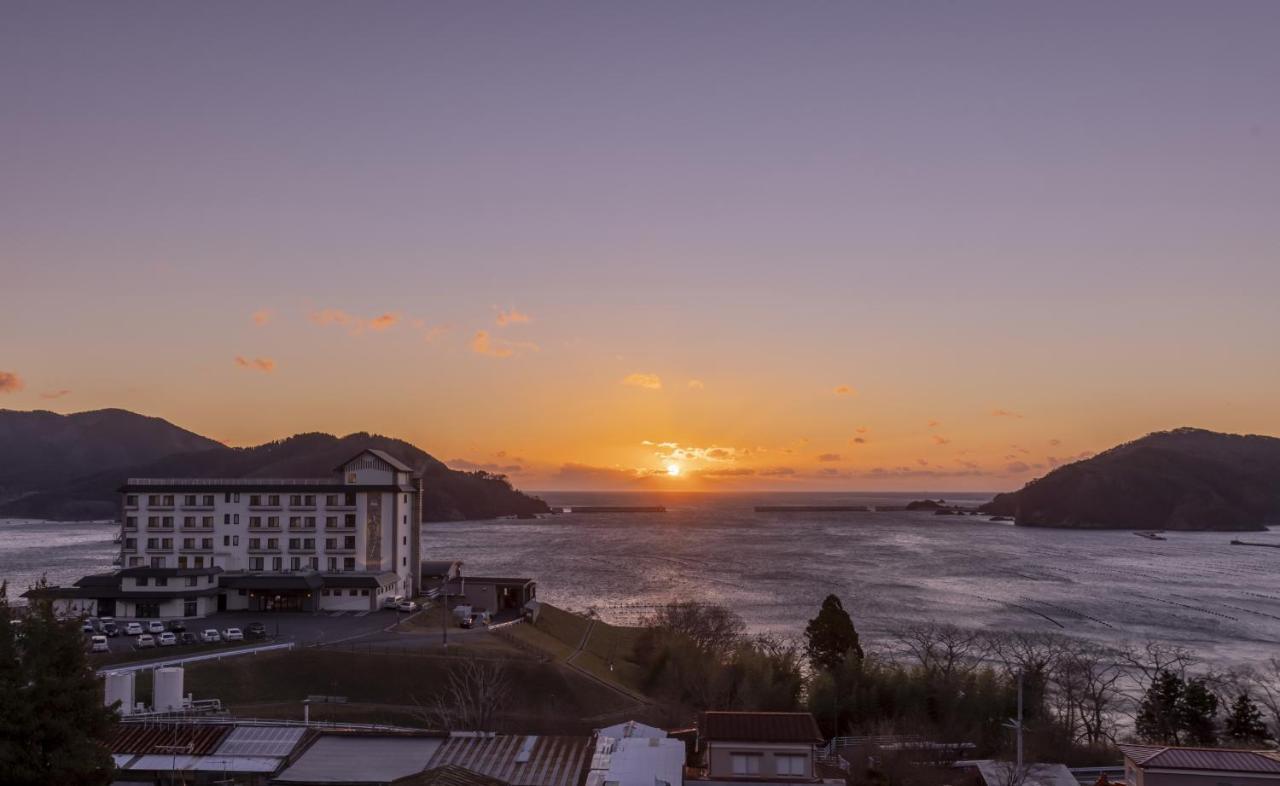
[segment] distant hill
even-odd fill
[[[981,509],[985,514],[1013,516],[1018,525],[1047,527],[1246,531],[1280,524],[1280,438],[1223,434],[1200,429],[1182,428],[1171,431],[1153,433],[1085,460],[1063,466],[1013,492],[999,495]]]
[[[383,449],[424,474],[424,520],[459,520],[548,511],[544,502],[514,490],[505,478],[481,472],[455,471],[409,442],[360,432],[340,438],[329,434],[308,433],[250,448],[231,448],[160,420],[117,409],[63,416],[52,413],[0,411],[0,442],[6,448],[0,456],[0,516],[70,520],[115,517],[118,511],[116,490],[127,477],[328,477],[339,464],[365,448]],[[10,451],[6,434],[21,434],[17,449]],[[79,431],[67,425],[67,420],[84,427]],[[82,443],[75,436],[86,433]]]

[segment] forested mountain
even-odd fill
[[[328,477],[338,464],[366,448],[383,449],[424,474],[424,519],[429,520],[470,519],[547,511],[545,503],[514,490],[505,478],[484,473],[454,471],[421,449],[403,440],[360,432],[342,437],[312,432],[249,448],[230,448],[157,418],[149,418],[122,410],[104,410],[63,416],[48,412],[0,412],[0,517],[68,519],[111,518],[117,514],[116,488],[128,477]]]

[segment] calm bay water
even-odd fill
[[[900,505],[922,494],[574,494],[549,492],[543,495],[552,505],[662,504],[666,514],[563,515],[532,521],[506,520],[424,524],[424,559],[461,558],[469,575],[529,576],[537,580],[542,599],[576,610],[595,609],[604,619],[631,623],[653,606],[676,598],[719,602],[735,608],[754,629],[797,635],[829,591],[841,595],[859,627],[873,637],[905,622],[931,619],[978,627],[1053,631],[1110,642],[1152,637],[1184,644],[1217,661],[1243,663],[1280,653],[1280,549],[1229,545],[1232,538],[1280,544],[1280,533],[1168,533],[1165,541],[1152,541],[1127,531],[1080,531],[1019,528],[978,517],[949,517],[907,512],[759,514],[752,507],[763,504],[823,504]],[[53,583],[68,583],[84,573],[110,569],[113,528],[99,524],[0,521],[0,577],[21,588],[45,572]],[[951,495],[951,502],[978,502],[989,496]]]

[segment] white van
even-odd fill
[[[90,652],[98,653],[99,652],[109,652],[109,646],[107,637],[103,635],[94,635],[90,637]]]

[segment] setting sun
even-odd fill
[[[681,471],[679,465],[674,463],[671,463],[666,466],[666,471],[669,477],[678,477]]]

